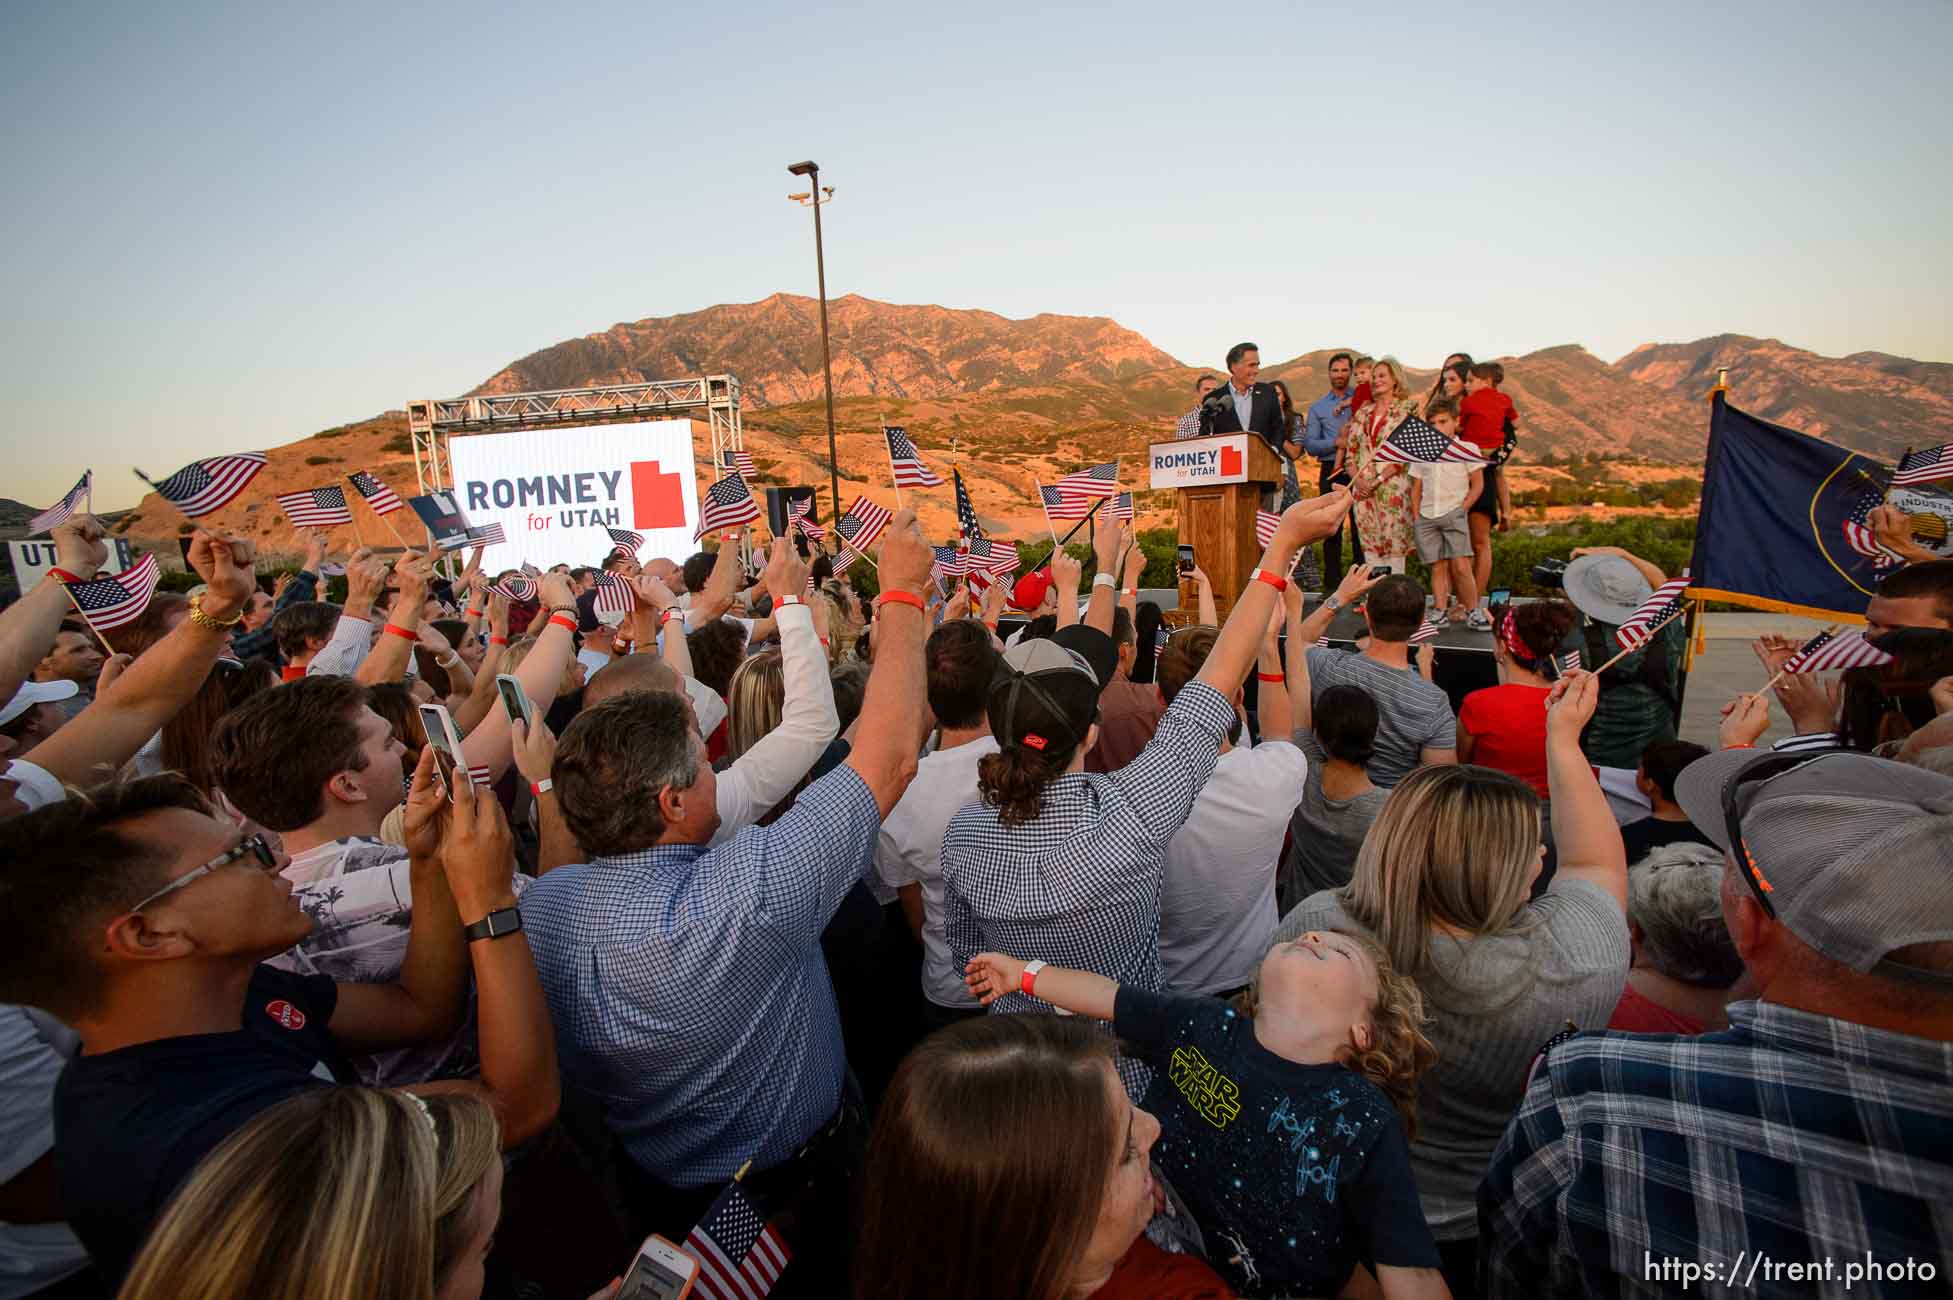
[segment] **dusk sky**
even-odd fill
[[[1,9],[0,377],[6,384],[4,495],[44,507],[93,465],[98,509],[131,506],[143,491],[129,465],[160,476],[198,454],[261,449],[426,396],[458,395],[519,355],[620,322],[815,289],[811,230],[784,164],[811,156],[839,193],[825,213],[830,291],[905,303],[1110,316],[1186,362],[1212,366],[1237,338],[1255,338],[1268,362],[1340,341],[1428,367],[1457,347],[1488,357],[1576,341],[1610,362],[1638,344],[1738,331],[1837,355],[1865,349],[1953,362],[1953,172],[1947,167],[1953,4],[1917,3],[1172,7],[1132,4],[1066,13],[1035,4],[794,6],[105,4],[16,0]]]

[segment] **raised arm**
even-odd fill
[[[927,630],[920,597],[928,582],[933,553],[910,510],[898,512],[885,534],[877,565],[884,595],[878,599],[873,665],[859,719],[856,741],[847,761],[872,792],[885,818],[915,774],[921,744],[935,723],[927,702],[922,648]],[[918,604],[890,598],[892,593],[908,593]]]
[[[540,876],[560,866],[583,861],[581,849],[563,818],[560,803],[552,786],[536,789],[550,779],[556,750],[556,737],[539,716],[533,730],[519,720],[510,723],[514,762],[521,776],[532,788],[537,814],[539,848],[536,874]]]
[[[207,586],[200,600],[201,617],[192,614],[131,664],[85,709],[32,751],[31,761],[68,785],[90,785],[99,782],[126,761],[183,708],[204,683],[218,657],[229,648],[231,632],[254,588],[251,574],[252,544],[242,539],[223,539],[198,531],[193,541],[188,560]]]
[[[1589,762],[1580,749],[1580,733],[1595,711],[1599,690],[1598,679],[1590,672],[1576,672],[1557,682],[1548,698],[1546,750],[1552,826],[1559,861],[1558,876],[1563,879],[1583,879],[1600,887],[1626,909],[1627,865],[1620,829]]]
[[[1124,555],[1123,571],[1118,594],[1118,605],[1127,611],[1128,618],[1137,621],[1137,584],[1146,564],[1146,556],[1135,541],[1127,545]]]
[[[695,593],[686,617],[686,626],[697,627],[725,613],[731,606],[737,590],[742,565],[738,555],[740,541],[744,533],[743,529],[732,529],[722,532],[714,566],[702,592]]]
[[[540,716],[549,710],[574,652],[574,635],[570,629],[555,621],[545,621],[530,651],[514,674]],[[509,719],[505,709],[491,707],[484,712],[476,729],[465,736],[463,747],[469,764],[489,769],[492,779],[498,779],[511,763]],[[569,583],[561,574],[545,574],[539,586],[547,603],[568,603]]]
[[[1114,622],[1120,561],[1130,534],[1102,506],[1094,532],[1095,577],[1084,621],[1087,625],[1110,636]]]
[[[1103,1020],[1113,1020],[1119,984],[1113,980],[1092,972],[1046,964],[1035,975],[1033,997],[1066,1011]],[[1006,954],[982,951],[967,962],[965,981],[971,992],[986,1007],[1002,996],[1022,991],[1022,979],[1027,962]]]
[[[1197,606],[1196,615],[1199,626],[1218,626],[1219,622],[1216,603],[1213,593],[1211,580],[1197,564],[1190,575],[1195,585]]]
[[[1059,547],[1053,551],[1049,564],[1056,604],[1055,615],[1056,627],[1063,628],[1079,622],[1078,595],[1083,566]]]
[[[409,635],[401,636],[392,631],[384,631],[353,675],[362,684],[373,685],[402,680],[418,634],[422,610],[432,578],[435,553],[431,550],[424,554],[409,554],[396,565],[398,588],[389,610],[387,627]]]
[[[49,573],[8,609],[0,612],[0,701],[11,700],[54,644],[61,622],[73,605],[62,582]],[[52,531],[57,567],[82,581],[95,578],[108,557],[104,528],[94,516],[85,514],[72,516]]]
[[[1259,724],[1263,738],[1287,741],[1293,734],[1293,710],[1279,640],[1287,628],[1286,608],[1279,606],[1272,613],[1257,655]],[[1291,582],[1284,594],[1284,604],[1292,595],[1299,609],[1300,592]]]
[[[1229,697],[1244,679],[1263,631],[1280,597],[1275,586],[1259,580],[1250,580],[1235,604],[1196,680],[1203,682]],[[1299,547],[1327,535],[1349,511],[1351,503],[1348,493],[1339,490],[1297,503],[1286,511],[1259,563],[1260,570],[1279,576],[1289,573]]]

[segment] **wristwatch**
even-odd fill
[[[464,928],[464,937],[470,942],[485,939],[494,939],[521,932],[523,925],[519,908],[513,906],[489,912],[483,919]]]
[[[1334,593],[1326,597],[1323,603],[1323,608],[1332,613],[1336,612],[1342,608],[1342,603]]]

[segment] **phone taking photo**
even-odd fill
[[[700,1269],[698,1261],[687,1255],[662,1237],[654,1234],[645,1240],[624,1280],[615,1300],[682,1300],[691,1294]]]
[[[418,710],[427,742],[435,750],[435,775],[448,802],[454,802],[456,781],[467,782],[472,791],[473,783],[461,758],[463,752],[459,733],[446,707],[438,704],[422,704]]]
[[[1177,548],[1177,558],[1178,572],[1183,575],[1191,574],[1196,566],[1196,560],[1194,547],[1188,544],[1180,544]]]
[[[495,681],[498,693],[511,722],[522,721],[528,729],[534,727],[534,713],[533,706],[519,680],[511,674],[501,673],[496,676]]]

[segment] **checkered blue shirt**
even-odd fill
[[[844,765],[809,786],[773,826],[750,826],[718,846],[669,845],[552,870],[525,893],[521,909],[552,1017],[565,1076],[600,1102],[610,1128],[641,1167],[673,1186],[696,1187],[726,1181],[749,1159],[761,1171],[790,1158],[832,1116],[840,1103],[846,1064],[837,1007],[820,945],[821,933],[848,890],[871,866],[881,816],[875,798],[853,769]]]
[[[1738,1002],[1729,1006],[1730,1030],[1702,1036],[1579,1034],[1549,1049],[1479,1189],[1482,1292],[1496,1296],[1645,1296],[1680,1293],[1681,1277],[1660,1274],[1663,1258],[1717,1265],[1722,1277],[1700,1290],[1762,1295],[1844,1294],[1844,1262],[1933,1261],[1941,1272],[1930,1286],[1853,1285],[1852,1295],[1945,1294],[1947,1261],[1953,1258],[1953,1044],[1879,1030],[1770,1003]],[[1770,1276],[1771,1262],[1827,1260],[1838,1270],[1826,1283]]]
[[[1214,769],[1220,744],[1236,716],[1228,698],[1201,681],[1186,684],[1162,716],[1153,738],[1130,763],[1110,774],[1080,773],[1060,777],[1046,788],[1038,817],[1020,827],[1006,828],[994,808],[975,802],[957,813],[945,831],[941,859],[945,885],[943,932],[958,970],[979,951],[995,951],[1097,973],[1146,992],[1164,991],[1158,948],[1161,883],[1166,846],[1188,817],[1200,790]],[[1049,1005],[1013,992],[991,1004],[994,1012],[1049,1012]],[[1121,1061],[1121,1075],[1142,1091],[1149,1073],[1135,1061]]]

